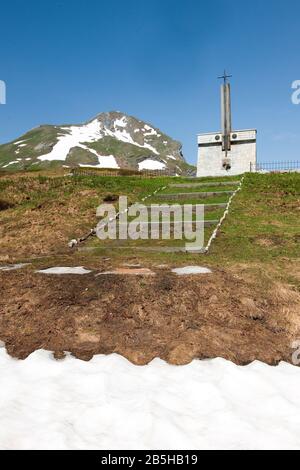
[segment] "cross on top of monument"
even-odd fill
[[[233,76],[231,75],[227,75],[226,70],[224,70],[224,75],[219,77],[218,78],[218,79],[222,79],[224,80],[224,84],[227,84],[228,80],[228,78],[230,78]]]

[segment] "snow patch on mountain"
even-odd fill
[[[171,155],[167,155],[166,158],[176,160],[176,158],[175,157]]]
[[[5,168],[6,168],[10,166],[11,165],[16,164],[19,162],[17,161],[13,161],[11,162],[10,162],[2,167]]]
[[[125,116],[120,119],[116,119],[115,124],[115,126],[124,127],[126,127],[127,123],[126,117]]]
[[[94,165],[83,164],[79,164],[80,167],[101,168],[103,168],[110,169],[108,168],[116,169],[120,168],[114,156],[113,155],[110,155],[106,156],[98,156],[98,159],[99,163]]]
[[[162,170],[166,168],[166,166],[164,163],[151,159],[147,159],[139,163],[139,170]]]
[[[126,129],[127,123],[126,117],[125,116],[120,119],[116,119],[114,123],[114,131],[102,125],[100,121],[96,119],[82,126],[76,126],[62,127],[60,128],[64,133],[60,135],[57,142],[49,153],[39,156],[38,159],[42,161],[52,161],[57,160],[64,161],[67,157],[71,149],[75,147],[80,147],[87,151],[96,155],[99,159],[99,165],[102,166],[101,155],[96,152],[96,150],[90,148],[84,144],[96,142],[106,136],[116,138],[117,140],[132,144],[142,148],[146,148],[155,154],[159,155],[159,153],[153,146],[146,142],[142,145],[135,141]],[[151,130],[146,135],[159,135],[154,129],[147,125],[147,130]],[[119,168],[119,167],[114,159],[113,168]]]
[[[154,136],[161,137],[161,134],[160,134],[154,129],[148,125],[145,125],[143,131],[145,136]],[[148,132],[145,132],[146,131]]]
[[[64,161],[67,157],[70,151],[74,147],[82,147],[82,144],[87,142],[88,143],[94,142],[102,138],[100,131],[99,122],[95,120],[83,126],[78,126],[62,127],[61,130],[68,132],[60,136],[57,143],[54,146],[50,153],[37,157],[42,161],[48,161],[59,160]],[[83,146],[83,148],[87,149],[93,153],[87,146]]]

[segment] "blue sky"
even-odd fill
[[[260,161],[283,160],[300,160],[298,148],[300,107],[291,103],[291,83],[300,78],[299,40],[300,28],[300,2],[296,0],[270,0],[245,2],[240,0],[183,0],[120,1],[84,0],[34,1],[10,0],[1,3],[0,41],[1,46],[0,77],[7,84],[7,105],[0,105],[0,142],[4,143],[41,124],[81,123],[103,111],[120,110],[149,122],[183,143],[184,155],[190,163],[195,163],[197,151],[196,133],[218,130],[220,126],[219,97],[219,84],[216,78],[226,68],[232,75],[233,126],[239,129],[256,127],[258,131],[258,155]]]

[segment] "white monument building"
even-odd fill
[[[227,81],[228,77],[224,71],[224,77],[218,77],[224,79],[224,84],[221,85],[221,110],[222,128],[221,132],[198,134],[198,152],[197,177],[214,176],[223,176],[238,175],[247,172],[256,167],[257,154],[256,143],[256,138],[257,132],[255,129],[241,130],[232,130],[231,121],[231,108],[230,85]]]

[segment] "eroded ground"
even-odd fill
[[[67,350],[82,360],[89,360],[96,354],[119,353],[138,365],[146,364],[157,357],[174,364],[185,364],[196,358],[207,358],[222,357],[238,364],[246,364],[255,360],[276,364],[282,360],[290,362],[292,353],[291,345],[293,341],[300,338],[300,296],[296,289],[289,285],[271,282],[266,274],[265,285],[256,281],[257,267],[249,271],[244,265],[228,270],[214,268],[212,274],[191,276],[177,276],[167,267],[160,268],[151,266],[156,276],[101,275],[96,277],[97,272],[107,270],[107,262],[103,261],[94,272],[83,276],[69,275],[51,275],[39,274],[29,267],[16,271],[0,272],[0,339],[5,342],[7,350],[12,356],[23,359],[38,348],[54,351],[56,357],[61,359]]]

